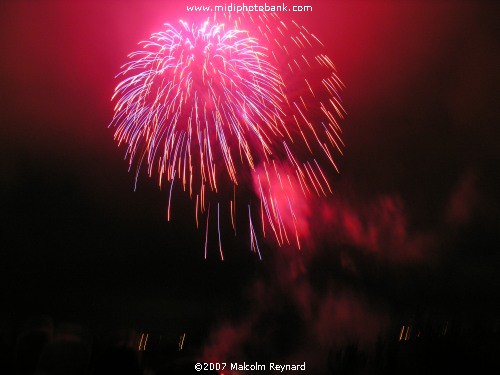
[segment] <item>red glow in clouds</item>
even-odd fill
[[[370,277],[373,269],[386,270],[388,281],[409,267],[413,267],[417,264],[433,264],[439,256],[437,245],[452,238],[457,219],[462,224],[471,217],[475,207],[469,207],[468,213],[456,208],[457,196],[463,194],[476,195],[471,185],[471,177],[467,174],[459,182],[457,188],[451,192],[443,222],[432,231],[420,231],[414,228],[406,213],[402,199],[385,195],[365,204],[344,202],[335,195],[326,201],[313,196],[306,197],[301,194],[294,196],[294,204],[303,219],[299,225],[291,220],[284,223],[285,227],[295,227],[305,239],[302,253],[285,251],[268,260],[270,277],[257,280],[247,292],[251,307],[241,318],[231,322],[223,322],[213,332],[204,350],[202,358],[206,361],[238,361],[256,359],[262,361],[267,353],[273,353],[273,360],[291,361],[300,359],[312,364],[313,370],[322,371],[321,365],[332,351],[353,344],[362,348],[373,348],[376,342],[389,326],[391,312],[384,304],[383,299],[368,297],[359,286],[364,278]],[[287,206],[287,199],[276,199],[277,204]],[[268,180],[280,184],[277,179]],[[450,214],[456,219],[450,221]]]

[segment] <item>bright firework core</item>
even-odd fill
[[[263,236],[272,235],[279,245],[293,245],[300,248],[300,232],[297,225],[298,219],[295,211],[297,195],[325,195],[332,192],[323,164],[337,168],[334,160],[343,147],[338,120],[344,113],[338,93],[342,85],[328,56],[324,52],[322,43],[305,28],[293,23],[289,27],[276,16],[264,14],[258,17],[244,16],[224,22],[209,20],[200,25],[180,21],[178,28],[166,23],[164,31],[153,34],[149,40],[141,43],[142,49],[129,55],[130,61],[122,67],[122,80],[114,90],[115,112],[111,125],[115,127],[115,140],[128,144],[127,153],[130,167],[136,165],[138,177],[141,165],[146,164],[149,177],[157,170],[160,188],[166,180],[170,185],[168,219],[173,186],[176,180],[195,202],[196,225],[206,224],[205,258],[207,254],[208,230],[211,215],[216,220],[219,233],[219,252],[223,260],[220,232],[221,216],[229,218],[235,231],[237,187],[243,183],[253,188],[260,201],[255,218],[250,201],[241,206],[247,211],[251,249],[260,254],[255,224],[259,223]],[[220,208],[229,208],[229,214],[223,215]]]

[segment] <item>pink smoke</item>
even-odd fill
[[[432,231],[418,230],[412,222],[401,197],[394,195],[382,195],[367,201],[350,202],[336,193],[327,198],[304,194],[299,190],[284,190],[276,176],[267,179],[264,186],[276,196],[274,200],[278,210],[285,212],[290,207],[287,201],[292,200],[296,219],[290,215],[282,215],[283,226],[288,230],[296,229],[303,244],[302,251],[273,251],[264,262],[269,268],[267,277],[255,280],[247,292],[252,303],[251,309],[239,321],[225,322],[214,329],[202,354],[203,360],[240,361],[253,359],[264,360],[266,353],[272,353],[272,360],[295,361],[306,361],[311,371],[325,371],[330,351],[353,344],[363,348],[372,348],[379,337],[389,328],[391,320],[390,308],[382,301],[369,297],[366,291],[342,279],[347,276],[354,280],[362,280],[368,268],[379,267],[386,269],[404,270],[408,266],[431,264],[439,256],[438,245],[453,234],[450,230],[464,222],[473,214],[478,200],[474,174],[466,173],[450,193],[443,221]],[[282,175],[291,174],[286,167],[275,172]],[[269,244],[276,245],[272,239]]]

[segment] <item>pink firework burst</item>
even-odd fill
[[[195,203],[196,222],[206,222],[205,258],[207,254],[208,228],[210,217],[211,200],[216,200],[220,255],[223,260],[220,232],[220,201],[227,199],[232,225],[235,231],[236,187],[245,181],[244,175],[252,174],[255,189],[260,201],[260,217],[262,232],[265,236],[267,225],[279,245],[294,243],[300,248],[294,201],[298,190],[302,195],[331,193],[330,183],[320,164],[325,161],[337,169],[334,158],[343,149],[338,121],[344,114],[338,93],[342,85],[328,56],[321,52],[323,45],[315,36],[294,22],[289,27],[275,15],[270,16],[226,18],[224,23],[208,20],[199,26],[180,21],[179,28],[166,23],[164,31],[153,34],[148,41],[141,42],[142,49],[129,55],[130,61],[124,65],[119,75],[122,79],[114,93],[115,111],[111,126],[115,127],[115,139],[126,144],[129,166],[137,165],[136,180],[142,165],[146,164],[149,177],[157,170],[160,188],[165,180],[171,185],[167,214],[169,220],[173,182],[178,180]],[[247,203],[251,248],[260,254],[250,203]],[[229,185],[233,191],[228,199],[225,191]]]

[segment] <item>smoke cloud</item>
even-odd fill
[[[283,215],[284,228],[291,230],[296,228],[303,245],[299,251],[291,244],[273,249],[264,258],[265,274],[254,281],[247,291],[250,309],[237,320],[220,322],[214,329],[203,351],[203,360],[242,361],[270,361],[307,362],[311,371],[325,371],[333,352],[350,344],[371,351],[377,341],[390,330],[395,319],[393,301],[375,290],[379,284],[398,283],[405,274],[405,270],[417,267],[431,267],[439,258],[439,245],[449,240],[451,229],[463,224],[473,215],[477,194],[474,174],[467,172],[460,179],[449,195],[442,222],[430,231],[420,230],[413,224],[402,197],[394,195],[381,195],[365,202],[360,199],[355,203],[343,198],[339,192],[326,199],[282,189],[281,186],[269,186],[275,183],[279,185],[278,179],[268,179],[265,186],[276,194],[287,192],[288,198],[274,200],[288,206],[288,199],[293,199],[293,208],[301,219],[300,223],[290,215]],[[270,239],[269,244],[276,247],[276,242]],[[289,170],[282,170],[281,174],[288,174]],[[372,277],[378,273],[378,281]]]

